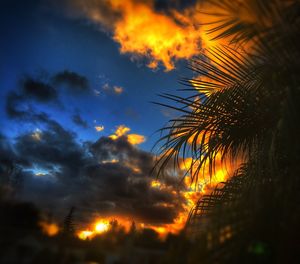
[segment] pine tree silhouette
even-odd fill
[[[67,236],[73,236],[75,232],[75,225],[73,221],[74,221],[74,215],[75,207],[71,207],[71,208],[68,214],[65,218],[64,220],[64,224],[63,233]]]

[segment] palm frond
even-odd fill
[[[259,139],[268,128],[274,126],[274,121],[278,114],[273,102],[268,102],[269,92],[263,89],[263,68],[256,57],[250,58],[227,47],[213,49],[211,53],[216,59],[208,64],[206,55],[194,61],[192,68],[203,76],[218,83],[217,87],[211,88],[212,92],[208,95],[205,82],[198,80],[193,81],[195,94],[186,98],[175,95],[165,94],[161,96],[180,106],[159,103],[183,113],[181,117],[171,120],[165,128],[161,129],[162,135],[159,141],[160,145],[160,164],[165,165],[170,160],[169,156],[173,155],[178,162],[180,155],[184,158],[191,157],[196,161],[189,167],[193,180],[198,180],[199,173],[207,164],[212,175],[214,167],[214,159],[218,152],[224,160],[227,156],[235,157],[239,152],[248,155],[253,151],[253,146],[258,144]],[[193,100],[200,93],[201,100]]]

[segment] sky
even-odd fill
[[[196,56],[203,45],[198,27],[199,19],[195,13],[197,1],[164,1],[72,0],[30,0],[26,1],[2,0],[1,4],[0,95],[0,153],[3,183],[5,168],[13,165],[19,170],[15,173],[16,183],[13,195],[19,199],[33,202],[56,217],[66,214],[71,206],[77,207],[78,217],[83,223],[97,215],[120,215],[151,225],[157,226],[174,224],[187,207],[186,195],[187,187],[179,184],[181,171],[169,170],[159,184],[150,172],[153,167],[155,151],[151,151],[159,135],[156,131],[164,126],[168,120],[177,114],[173,111],[156,105],[150,102],[162,102],[158,94],[175,92],[183,87],[179,82],[179,78],[194,76],[187,68],[187,61]]]

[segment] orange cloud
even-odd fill
[[[197,1],[192,5],[180,10],[171,7],[163,11],[155,9],[155,0],[95,0],[91,1],[79,0],[68,0],[72,8],[73,12],[78,13],[98,25],[100,29],[110,33],[111,37],[120,45],[119,51],[123,54],[129,54],[132,60],[138,60],[146,58],[148,67],[154,69],[158,68],[162,64],[167,72],[175,68],[175,62],[181,59],[187,60],[200,53],[200,50],[210,48],[220,44],[229,44],[231,37],[219,39],[215,39],[220,32],[219,31],[209,32],[212,28],[218,26],[218,23],[212,25],[211,23],[222,20],[223,17],[241,19],[246,22],[252,22],[258,20],[249,15],[244,5],[239,5],[240,1],[237,1],[237,9],[233,14],[216,5],[212,5],[203,1]],[[210,15],[217,13],[222,16]]]
[[[146,138],[142,135],[136,134],[129,134],[127,133],[131,130],[130,128],[123,125],[121,125],[117,127],[114,133],[108,137],[114,140],[115,140],[123,136],[125,136],[126,137],[128,142],[133,145],[137,145],[142,143],[145,142]]]
[[[154,5],[153,1],[138,2],[132,1],[110,1],[112,8],[118,10],[122,15],[122,19],[118,20],[114,26],[114,34],[113,39],[120,44],[120,52],[146,56],[149,60],[148,67],[155,69],[159,63],[163,64],[167,71],[174,69],[174,61],[181,59],[188,59],[199,52],[200,44],[200,30],[190,23],[183,23],[190,21],[186,21],[185,17],[176,11],[172,9],[173,17],[154,10]]]
[[[59,230],[59,228],[57,224],[44,221],[41,221],[39,224],[41,228],[43,233],[49,236],[54,236],[58,234]]]
[[[114,85],[115,86],[111,86],[109,83],[105,83],[102,87],[102,88],[106,93],[111,94],[119,95],[123,93],[124,92],[124,88],[120,86]]]
[[[128,142],[132,144],[133,145],[135,145],[143,143],[145,141],[145,137],[141,135],[137,134],[129,134],[127,137]]]
[[[104,126],[95,126],[95,130],[98,132],[100,132],[104,130]]]
[[[184,59],[188,59],[198,54],[201,46],[201,30],[199,26],[200,22],[195,14],[198,11],[194,5],[188,9],[179,11],[175,9],[171,9],[166,12],[156,10],[154,4],[155,0],[136,1],[138,0],[96,0],[92,2],[87,2],[83,0],[70,1],[71,5],[90,20],[99,25],[101,29],[112,33],[112,38],[120,44],[120,52],[123,54],[130,54],[133,60],[142,58],[146,58],[148,67],[155,69],[162,63],[167,72],[175,68],[174,64],[177,60]]]
[[[115,132],[115,135],[118,137],[120,137],[126,134],[131,130],[130,128],[123,125],[119,125],[121,126],[118,126]]]
[[[113,89],[115,94],[122,94],[124,89],[123,88],[123,87],[118,86],[114,86]]]

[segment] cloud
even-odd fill
[[[133,60],[146,58],[148,68],[156,69],[161,63],[167,71],[174,69],[176,61],[182,59],[189,59],[198,54],[201,47],[201,38],[202,32],[199,25],[204,22],[199,20],[199,11],[195,1],[189,1],[185,4],[181,1],[171,1],[173,2],[148,0],[144,1],[132,0],[125,1],[113,0],[99,0],[88,2],[81,0],[67,1],[68,5],[68,13],[73,13],[73,16],[81,16],[98,25],[100,29],[111,33],[113,40],[120,44],[120,52],[124,54],[129,54]]]
[[[7,115],[11,118],[21,118],[26,116],[27,114],[27,113],[23,108],[22,110],[21,104],[24,100],[23,94],[22,96],[14,91],[12,91],[8,93],[6,99],[6,111]]]
[[[84,120],[83,119],[79,114],[74,114],[72,117],[72,121],[79,126],[84,127],[82,128],[87,128],[89,127],[87,122]]]
[[[114,89],[115,94],[122,94],[124,89],[122,88],[124,87],[118,86],[113,86],[113,91]]]
[[[57,96],[57,92],[55,88],[49,84],[40,80],[31,78],[32,77],[27,77],[29,78],[24,79],[21,85],[22,95],[22,96],[31,98],[37,101],[43,102],[47,102],[57,100],[58,94]]]
[[[6,111],[7,115],[11,118],[25,118],[29,117],[31,112],[34,112],[34,110],[30,103],[35,102],[46,104],[51,103],[58,103],[58,94],[56,88],[46,81],[38,78],[34,78],[30,76],[26,76],[21,79],[18,83],[16,89],[9,92],[6,97]]]
[[[121,125],[117,127],[116,128],[116,129],[113,135],[109,137],[113,138],[111,139],[116,139],[126,134],[131,130],[130,128],[125,126],[126,125]]]
[[[114,162],[107,162],[88,168],[88,173],[89,177],[96,178],[100,171],[104,170],[103,177],[100,182],[105,182],[107,194],[102,198],[108,201],[113,202],[117,209],[118,207],[121,213],[125,214],[129,214],[143,221],[150,222],[172,222],[175,216],[182,207],[183,200],[179,197],[178,199],[174,193],[176,184],[170,185],[170,189],[166,190],[156,189],[151,187],[152,178],[150,172],[154,164],[154,160],[152,155],[136,148],[130,144],[124,136],[122,136],[115,140],[107,137],[102,137],[90,146],[90,149],[96,159],[100,161],[114,160]],[[169,209],[161,205],[165,203],[172,205]],[[109,199],[109,197],[114,197],[114,199]]]
[[[143,135],[135,134],[128,134],[127,137],[128,142],[133,145],[137,145],[142,143],[145,142],[146,139],[145,138]]]
[[[153,188],[151,184],[153,177],[149,174],[154,164],[154,158],[150,153],[140,150],[132,145],[124,135],[114,140],[108,137],[101,137],[95,142],[78,143],[75,134],[65,129],[57,122],[44,115],[40,120],[46,126],[40,131],[38,140],[32,135],[38,131],[25,133],[18,136],[11,145],[14,150],[13,154],[8,155],[15,164],[21,168],[22,182],[23,189],[18,195],[22,200],[31,201],[44,210],[50,210],[58,218],[65,214],[71,206],[77,206],[77,221],[87,221],[96,214],[106,216],[123,215],[144,223],[157,224],[172,223],[178,214],[183,208],[185,201],[184,196],[178,192],[179,180],[171,175],[166,175],[165,182],[165,189]],[[9,148],[2,148],[3,154],[12,152]],[[20,164],[18,157],[22,157],[25,161]],[[36,177],[38,171],[44,171]],[[4,136],[2,141],[7,142]]]
[[[66,85],[68,88],[73,90],[74,91],[81,92],[88,91],[89,89],[89,82],[87,78],[86,77],[79,74],[78,73],[67,70],[63,70],[65,71],[59,72],[53,76],[53,80],[54,84],[59,85]]]
[[[124,137],[129,143],[133,145],[137,145],[142,143],[145,142],[146,138],[142,135],[136,134],[129,134],[127,133],[131,130],[130,128],[123,125],[119,125],[121,126],[118,126],[113,134],[108,137],[114,140],[115,140],[121,137]]]
[[[101,92],[99,90],[95,89],[93,91],[95,96],[100,96]]]
[[[42,118],[35,118],[46,127],[45,129],[22,134],[16,137],[15,142],[15,147],[17,150],[18,155],[25,157],[29,161],[27,167],[35,166],[35,162],[40,167],[49,170],[55,170],[55,167],[67,169],[64,173],[70,173],[79,169],[84,162],[84,155],[82,148],[75,142],[76,135],[72,132],[66,130],[58,123],[50,118],[46,115]],[[37,132],[39,136],[36,136]]]
[[[124,92],[124,88],[120,86],[115,86],[117,85],[112,86],[107,82],[103,84],[102,89],[105,93],[115,95],[120,95]],[[97,94],[98,96],[99,94],[99,90]]]
[[[7,93],[6,100],[6,112],[9,118],[15,118],[30,120],[36,111],[31,103],[35,102],[43,104],[53,104],[63,106],[59,99],[60,96],[58,86],[61,85],[66,85],[70,95],[78,95],[78,92],[89,92],[89,83],[87,78],[71,71],[65,70],[66,71],[59,72],[49,78],[26,76],[19,81],[16,88]],[[77,114],[72,116],[73,122],[80,126],[87,127],[87,123]]]
[[[95,126],[95,130],[98,132],[100,132],[104,130],[104,126]]]

